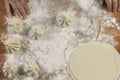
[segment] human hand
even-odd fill
[[[107,3],[107,7],[110,12],[112,11],[115,12],[120,11],[120,0],[99,0],[101,5],[105,3],[106,5]]]
[[[28,17],[26,16],[30,14],[30,10],[27,3],[31,0],[5,0],[5,5],[7,16],[10,17],[14,16],[14,14],[15,14],[22,19],[26,19]]]

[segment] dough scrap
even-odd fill
[[[58,24],[59,25],[63,27],[63,28],[71,26],[72,22],[72,18],[71,17],[67,12],[62,12],[64,13],[60,13],[56,16],[56,20]]]
[[[119,59],[115,59],[119,57],[114,56],[118,54],[118,53],[112,46],[107,44],[95,42],[91,42],[93,43],[89,43],[81,46],[76,49],[75,50],[72,54],[70,58],[69,65],[69,69],[71,73],[71,75],[75,77],[78,80],[117,80],[119,72],[119,71],[118,67],[119,68],[118,64],[120,65],[120,63],[118,63],[118,60],[120,60],[120,59]]]
[[[8,60],[4,63],[3,69],[2,67],[3,71],[3,73],[5,77],[12,78],[14,77],[18,70],[18,67],[16,63],[12,61]]]
[[[29,31],[29,36],[33,38],[31,39],[39,40],[44,33],[44,31],[41,27],[40,25],[34,25],[34,27],[33,25]]]

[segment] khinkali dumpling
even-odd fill
[[[25,60],[24,67],[24,71],[28,74],[26,75],[37,77],[39,77],[39,73],[40,69],[35,60],[33,59],[28,58]]]
[[[29,31],[29,35],[32,39],[39,40],[44,33],[44,31],[41,27],[40,25],[34,25],[34,27],[33,25]]]
[[[17,64],[13,61],[7,60],[4,64],[3,68],[1,69],[3,69],[3,73],[5,77],[12,78],[14,77],[18,70],[18,68]]]
[[[56,16],[56,20],[58,24],[59,25],[63,27],[63,28],[71,26],[72,22],[72,18],[71,18],[70,14],[66,13],[68,12],[62,12],[64,13],[60,13]]]
[[[21,47],[21,41],[18,39],[12,38],[8,38],[4,43],[6,48],[9,53],[15,53],[20,51]]]
[[[9,24],[8,28],[8,32],[15,33],[21,33],[23,30],[24,25],[23,20],[19,19],[21,18],[14,17],[12,18],[7,18],[8,26]]]

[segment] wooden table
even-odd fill
[[[2,36],[2,33],[3,35],[6,30],[6,26],[2,26],[1,24],[4,24],[5,23],[5,19],[4,16],[6,15],[5,10],[4,4],[4,0],[0,0],[0,37]],[[0,80],[10,80],[4,77],[2,71],[2,67],[6,57],[5,56],[6,51],[4,46],[2,42],[1,41],[0,39]]]

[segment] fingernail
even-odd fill
[[[31,12],[29,10],[28,14],[29,16]]]
[[[21,17],[21,19],[24,19],[24,17]]]
[[[117,10],[120,12],[120,9]]]
[[[103,4],[101,0],[100,2],[101,6]]]
[[[112,9],[109,8],[108,11],[111,12],[112,12]]]
[[[26,19],[28,17],[26,16],[23,18]]]

